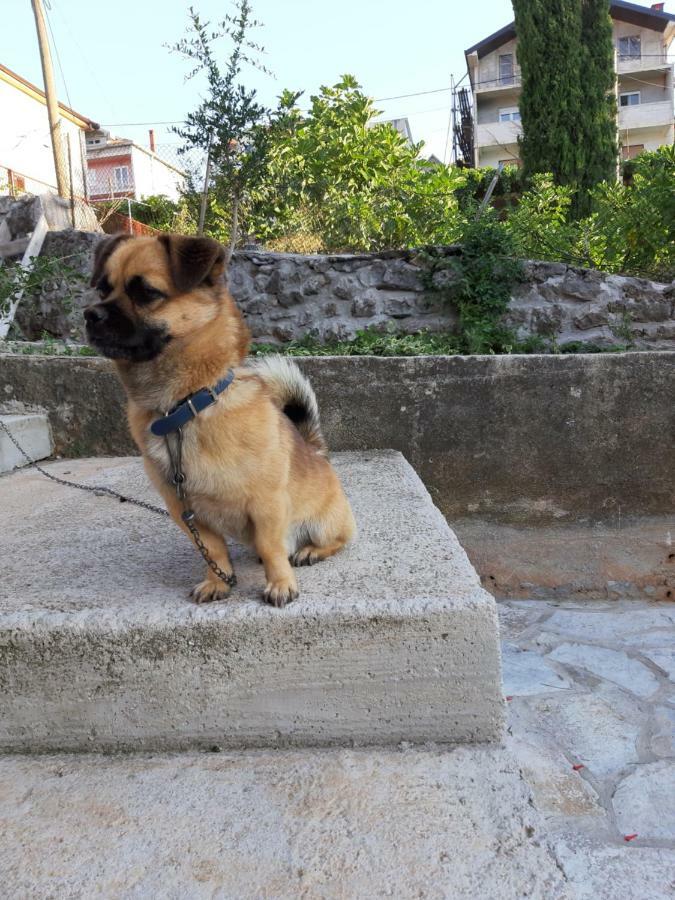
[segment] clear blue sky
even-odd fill
[[[251,0],[256,15],[265,25],[256,35],[267,51],[265,62],[276,76],[274,80],[251,70],[251,80],[268,103],[284,88],[304,90],[308,96],[322,84],[333,84],[343,72],[354,74],[372,97],[381,98],[447,87],[452,73],[460,78],[465,72],[463,49],[513,20],[510,0],[483,0],[473,3],[447,0],[340,0],[330,3],[317,0]],[[147,126],[117,126],[117,123],[178,121],[198,102],[199,82],[185,82],[186,62],[162,46],[180,39],[187,21],[188,0],[45,0],[65,78],[54,59],[61,99],[68,100],[77,111],[112,128],[114,133],[147,141]],[[43,86],[30,0],[3,0],[0,34],[0,62],[38,85]],[[426,141],[425,150],[443,158],[451,95],[447,92],[377,103],[387,117],[409,116],[414,139]],[[217,20],[232,8],[229,0],[191,0],[204,19]],[[176,143],[176,138],[163,126],[155,128],[160,143]]]

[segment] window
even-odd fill
[[[503,54],[499,56],[499,81],[501,85],[512,85],[515,83],[514,72],[514,62],[513,53]]]
[[[638,145],[631,145],[622,147],[622,156],[624,160],[631,159],[637,156],[644,151],[644,145],[640,144]]]
[[[129,166],[120,166],[113,169],[114,186],[116,190],[123,190],[129,188],[131,183],[130,178]]]
[[[622,37],[618,39],[618,51],[619,59],[624,60],[637,59],[641,59],[641,38],[638,34],[634,36]]]
[[[639,91],[637,92],[628,92],[620,94],[620,107],[626,107],[635,105],[639,105],[641,102],[641,96]]]
[[[510,121],[519,123],[521,120],[521,116],[518,107],[511,108],[505,108],[499,110],[499,122],[506,122]]]

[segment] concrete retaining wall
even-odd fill
[[[675,355],[665,352],[591,355],[397,358],[341,357],[308,358],[298,361],[315,386],[329,443],[333,450],[399,449],[420,474],[438,506],[451,521],[469,516],[511,523],[622,522],[626,516],[669,514],[674,507],[675,434]],[[123,394],[110,363],[101,359],[0,356],[0,412],[36,408],[48,411],[57,453],[68,456],[124,455],[135,452],[125,421]]]

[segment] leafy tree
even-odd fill
[[[241,226],[241,215],[251,192],[266,170],[272,131],[285,112],[281,106],[273,112],[258,101],[256,89],[247,88],[242,80],[242,67],[247,64],[266,71],[258,59],[265,49],[248,38],[250,31],[261,24],[252,17],[251,4],[246,0],[234,0],[235,14],[226,16],[213,30],[209,22],[203,22],[193,7],[189,7],[189,25],[187,35],[171,48],[193,63],[188,79],[201,74],[206,78],[206,95],[195,111],[188,114],[183,126],[174,130],[184,141],[184,152],[198,148],[206,153],[210,170],[210,187],[216,199],[216,215],[220,214],[228,224],[229,240],[228,261],[239,237]],[[231,50],[223,65],[218,62],[215,43],[223,38],[230,38]]]
[[[596,187],[592,195],[592,215],[584,222],[592,265],[612,272],[623,272],[668,281],[675,278],[675,147],[665,146],[656,151],[642,154],[633,161],[633,176],[630,184],[607,182]]]
[[[420,145],[412,146],[389,124],[375,122],[378,113],[353,76],[345,75],[338,83],[311,97],[311,108],[306,115],[288,107],[284,123],[275,131],[267,184],[259,191],[255,212],[255,233],[266,240],[300,231],[319,237],[324,248],[331,251],[376,249],[418,245],[429,242],[450,242],[458,237],[458,204],[454,191],[464,182],[460,172],[441,165],[431,165],[418,158]]]
[[[571,187],[556,185],[550,174],[540,174],[533,177],[531,188],[522,195],[518,204],[510,213],[506,222],[506,227],[512,237],[516,254],[522,258],[574,262],[580,262],[573,255],[578,235],[578,227],[568,219],[575,193]]]

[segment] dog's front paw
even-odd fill
[[[295,581],[291,579],[280,579],[273,582],[269,582],[266,587],[263,595],[265,602],[277,608],[281,608],[298,597],[299,593]]]
[[[190,593],[190,597],[195,603],[200,604],[223,600],[227,598],[231,591],[230,586],[226,585],[221,581],[218,582],[206,579],[195,586]]]

